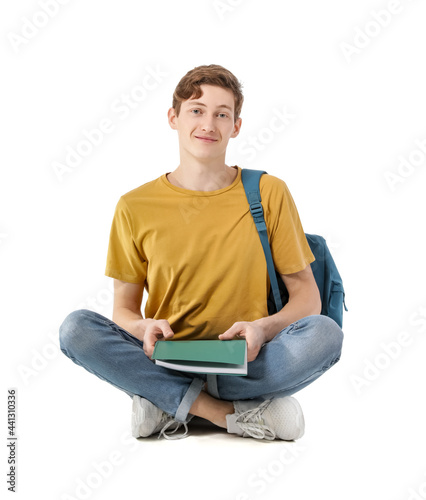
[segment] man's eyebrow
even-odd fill
[[[189,100],[188,105],[196,105],[200,106],[207,107],[204,103],[197,101],[190,101]],[[233,109],[229,106],[225,104],[223,104],[216,107],[219,108],[225,108],[230,110],[231,112],[232,110]]]

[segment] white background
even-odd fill
[[[426,159],[415,140],[426,142],[425,2],[418,1],[336,0],[293,2],[243,0],[119,1],[45,1],[49,15],[43,13],[42,0],[1,2],[1,132],[0,237],[2,358],[1,493],[7,492],[7,388],[18,390],[18,499],[143,498],[155,489],[159,498],[193,499],[374,499],[399,500],[426,498],[424,360],[426,321],[424,239]],[[344,318],[345,343],[341,362],[297,396],[305,411],[306,435],[296,443],[267,443],[231,436],[211,428],[179,441],[151,439],[136,441],[129,438],[131,398],[73,364],[57,347],[58,328],[68,313],[83,306],[110,317],[112,308],[111,280],[104,275],[109,230],[116,202],[123,193],[176,168],[178,161],[177,138],[165,119],[178,80],[194,66],[212,63],[227,67],[244,83],[243,129],[228,149],[227,164],[263,169],[286,180],[298,207],[305,231],[325,235],[344,281],[348,310]],[[68,152],[85,139],[84,130],[92,130],[109,117],[112,129],[78,164],[59,175],[54,162],[65,163]],[[151,85],[144,98],[125,113],[114,111],[114,104],[148,80]],[[269,124],[276,111],[286,109],[293,117],[280,132],[271,132]],[[385,172],[397,174],[402,156],[416,165],[403,168],[390,185]],[[247,153],[248,138],[257,137],[258,151]],[[144,79],[149,72],[157,71],[158,81]]]

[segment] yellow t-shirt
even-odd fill
[[[268,315],[267,300],[270,286],[264,253],[248,204],[241,178],[241,167],[233,167],[238,169],[238,175],[232,184],[222,189],[207,192],[187,190],[173,185],[168,181],[166,174],[123,195],[117,203],[111,229],[105,275],[130,283],[144,283],[148,298],[145,309],[145,318],[168,319],[176,339],[215,339],[237,321],[252,321]],[[290,274],[304,269],[314,258],[306,239],[295,204],[285,183],[277,177],[264,174],[260,182],[261,196],[275,268],[282,274]]]

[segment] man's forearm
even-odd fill
[[[123,308],[115,308],[113,312],[113,318],[112,318],[114,322],[140,340],[143,340],[145,329],[146,321],[142,316],[142,314],[131,310],[127,308],[121,307]]]
[[[282,310],[270,316],[254,321],[257,324],[263,329],[267,341],[271,340],[281,331],[292,323],[304,317],[311,315],[320,314],[321,310],[321,302],[318,295],[306,294],[299,294],[289,300]]]

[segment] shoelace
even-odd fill
[[[263,413],[272,401],[270,400],[266,400],[256,407],[243,412],[237,417],[236,422],[242,430],[252,437],[258,439],[275,440],[275,432],[269,427],[265,423],[262,417]]]
[[[167,419],[167,423],[163,426],[159,434],[158,438],[164,436],[165,439],[180,439],[186,437],[188,433],[188,427],[186,423],[177,422],[174,420],[168,420],[167,417],[163,417],[165,421]],[[181,426],[182,424],[185,428],[185,433],[173,436],[172,436]],[[176,427],[167,434],[166,432],[172,424],[176,424]]]

